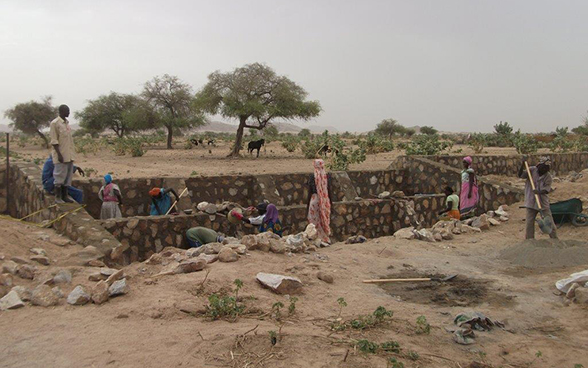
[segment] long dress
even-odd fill
[[[122,214],[120,210],[118,199],[116,194],[121,195],[120,188],[115,184],[111,183],[104,186],[102,186],[99,192],[99,197],[103,202],[102,204],[100,217],[101,219],[122,218]]]
[[[461,172],[461,179],[462,179],[460,195],[460,214],[467,214],[475,210],[479,199],[478,188],[477,180],[474,178],[473,185],[470,199],[468,197],[470,190],[470,174],[474,174],[474,170],[472,168],[468,168]]]
[[[330,218],[331,208],[328,190],[331,176],[326,174],[324,170],[324,165],[318,164],[318,166],[316,161],[323,161],[321,160],[315,160],[315,174],[310,176],[309,183],[309,188],[311,195],[307,218],[309,223],[314,224],[317,230],[319,239],[330,244],[330,237],[331,233],[330,224]]]

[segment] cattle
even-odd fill
[[[210,139],[207,141],[207,145],[213,145],[214,147],[215,143],[214,139]]]
[[[200,145],[198,144],[203,145],[203,140],[201,139],[197,139],[193,138],[191,140],[190,138],[190,142],[194,145],[197,146]]]
[[[265,139],[260,139],[260,140],[248,142],[248,153],[252,154],[254,150],[257,150],[257,156],[255,157],[259,157],[260,150],[263,145],[264,147],[265,141]]]

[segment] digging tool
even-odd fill
[[[181,193],[179,196],[168,210],[165,215],[168,215],[174,207],[186,192],[188,190],[187,186]]]
[[[457,274],[453,274],[442,278],[430,277],[432,278],[410,278],[388,279],[377,279],[363,280],[363,283],[379,283],[402,282],[412,282],[431,281],[442,282],[449,281],[457,277]]]
[[[535,198],[539,211],[541,218],[537,218],[536,221],[541,231],[546,234],[551,234],[553,230],[553,224],[550,217],[545,217],[541,204],[539,194],[535,193]],[[527,161],[525,161],[525,166],[532,190],[535,192],[536,187]]]

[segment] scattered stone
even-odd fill
[[[181,249],[175,247],[169,246],[162,249],[160,253],[162,257],[172,257],[179,254],[184,254],[184,251]]]
[[[32,248],[31,247],[30,252],[36,255],[45,256],[47,256],[46,251],[44,249],[40,248]]]
[[[322,272],[318,272],[317,274],[317,278],[327,283],[332,284],[334,281],[334,279],[332,275]]]
[[[113,274],[118,271],[117,269],[105,267],[100,269],[100,273],[104,276],[108,277],[112,275]]]
[[[71,282],[72,280],[72,275],[70,271],[65,269],[61,269],[53,278],[53,283],[58,284],[66,284]]]
[[[44,284],[41,284],[34,289],[32,293],[31,301],[33,305],[41,306],[45,307],[54,306],[58,304],[59,298],[53,291],[50,287]]]
[[[496,211],[494,211],[496,215],[501,217],[502,216],[508,216],[508,212],[505,210],[509,207],[505,205],[501,205]]]
[[[361,235],[356,235],[348,238],[345,243],[348,244],[354,244],[363,243],[367,241],[367,238]]]
[[[186,255],[188,258],[197,257],[203,254],[204,249],[203,249],[201,245],[200,247],[195,247],[191,248],[186,251]],[[152,255],[148,261],[147,263],[150,264],[157,264],[161,263],[161,261],[160,257],[154,257],[158,255],[157,253],[153,255]]]
[[[489,230],[490,226],[488,219],[488,217],[484,214],[481,215],[481,216],[474,218],[474,220],[471,224],[472,227],[478,228],[481,230]]]
[[[500,221],[505,222],[509,221],[509,217],[505,216],[500,216]]]
[[[201,254],[196,258],[204,260],[207,264],[210,264],[216,262],[218,259],[218,255],[213,255]]]
[[[83,286],[79,285],[77,285],[68,296],[67,299],[67,303],[73,305],[82,305],[86,304],[90,301],[91,297],[86,291]]]
[[[102,273],[97,272],[89,275],[88,278],[89,281],[96,281],[94,282],[100,281],[105,279],[106,277],[101,274]]]
[[[106,267],[106,266],[103,261],[99,260],[89,260],[91,261],[87,262],[87,265],[93,267]]]
[[[381,193],[378,196],[379,199],[385,199],[390,197],[391,195],[392,194],[388,191],[385,191]]]
[[[180,263],[173,268],[173,273],[176,274],[196,272],[204,269],[207,263],[206,259],[198,258],[193,258],[184,261]]]
[[[205,206],[204,211],[205,212],[210,215],[213,215],[217,213],[218,211],[217,205],[210,203]]]
[[[286,239],[286,243],[291,246],[298,248],[303,246],[304,244],[304,238],[303,233],[298,233],[300,234],[293,235],[289,235]]]
[[[15,257],[11,257],[11,260],[16,263],[19,264],[27,264],[31,263],[27,260],[21,257],[19,257],[13,256]]]
[[[54,294],[59,298],[63,298],[64,296],[64,294],[61,289],[57,286],[56,286],[51,289]]]
[[[483,231],[479,228],[466,225],[462,225],[461,229],[461,233],[479,233]]]
[[[108,289],[109,296],[112,297],[122,295],[127,293],[128,289],[127,290],[126,278],[124,278],[114,282]]]
[[[440,232],[434,232],[433,234],[433,239],[434,237],[435,241],[438,241],[439,242],[443,240],[443,238]]]
[[[454,237],[453,233],[446,229],[444,229],[440,231],[440,234],[443,240],[450,240],[454,239]]]
[[[14,291],[18,294],[19,298],[23,301],[30,301],[32,297],[32,294],[30,290],[22,286],[14,286],[12,289],[12,291]]]
[[[430,230],[426,229],[421,229],[416,232],[418,236],[419,240],[421,240],[429,242],[435,242],[435,239],[432,232]]]
[[[259,272],[256,277],[257,281],[261,283],[264,287],[268,288],[274,292],[278,294],[286,294],[291,295],[301,293],[303,284],[298,278],[276,274],[265,273]]]
[[[402,228],[397,231],[394,233],[394,237],[398,239],[402,239],[411,240],[416,238],[415,230],[414,227],[408,227],[406,228]]]
[[[281,241],[275,239],[271,239],[270,242],[270,251],[277,254],[283,254],[287,252],[288,251],[288,247]]]
[[[203,245],[201,248],[203,248],[203,252],[206,254],[218,254],[224,247],[224,245],[220,243],[216,242],[215,243],[211,243]]]
[[[246,235],[244,236],[243,236],[240,242],[241,244],[245,245],[248,250],[254,250],[258,248],[258,240],[256,236],[254,235]]]
[[[123,278],[124,276],[124,271],[125,270],[121,269],[119,270],[118,270],[112,274],[107,278],[106,283],[110,286],[115,282]]]
[[[39,255],[34,256],[30,257],[30,260],[34,261],[42,265],[48,266],[50,263],[50,261],[48,257]]]
[[[402,191],[399,190],[392,192],[391,196],[394,198],[403,198],[405,197],[405,193]]]
[[[270,250],[271,245],[270,242],[270,238],[266,236],[260,236],[261,234],[258,236],[257,237],[257,244],[258,242],[257,249],[258,249],[263,252],[269,252]],[[262,234],[267,234],[265,233],[264,233]]]
[[[237,244],[234,243],[226,245],[225,246],[231,249],[240,255],[245,255],[247,251],[247,249],[245,245],[240,244],[236,243]]]
[[[13,283],[13,278],[11,274],[6,273],[4,274],[0,274],[0,285],[5,286],[12,287]]]
[[[357,196],[359,197],[355,197],[354,200],[357,201],[362,201],[363,199],[364,198]]]
[[[33,280],[36,269],[36,267],[27,264],[23,264],[17,267],[17,275],[22,278],[24,279],[28,279]]]
[[[204,201],[202,202],[201,202],[197,205],[197,209],[200,211],[204,211],[206,207],[209,203]]]
[[[105,281],[100,281],[93,287],[91,298],[94,304],[101,304],[107,301],[109,297],[109,288],[108,283],[107,285]]]
[[[577,288],[575,292],[575,302],[579,304],[584,304],[588,305],[588,288]]]
[[[0,285],[0,298],[3,297],[10,292],[11,288],[7,286]]]
[[[12,290],[11,291],[0,299],[0,310],[4,311],[7,310],[12,309],[16,309],[24,306],[23,302],[20,298],[16,291]]]
[[[308,224],[303,234],[305,238],[312,241],[312,240],[316,240],[318,237],[318,232],[315,225],[313,224]]]
[[[494,218],[496,216],[495,211],[488,211],[486,214],[488,218]]]
[[[489,221],[490,225],[495,226],[500,226],[501,224],[501,222],[493,218],[488,218],[488,223]]]
[[[224,262],[233,262],[237,261],[239,257],[237,253],[229,247],[224,247],[218,254],[219,261]]]

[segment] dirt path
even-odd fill
[[[457,236],[455,240],[438,243],[398,240],[388,236],[356,245],[335,244],[316,253],[288,256],[252,251],[235,263],[213,263],[202,293],[197,291],[205,276],[204,272],[171,276],[156,279],[151,276],[161,268],[142,263],[130,265],[124,270],[129,277],[130,290],[127,295],[115,298],[100,306],[90,305],[79,307],[64,305],[48,308],[27,306],[20,309],[0,313],[1,367],[198,367],[386,367],[386,358],[380,354],[363,354],[350,347],[350,340],[366,339],[380,343],[391,340],[397,341],[403,350],[397,357],[406,367],[465,368],[473,361],[484,361],[494,367],[545,367],[574,368],[574,364],[588,365],[585,349],[588,344],[588,322],[585,309],[577,305],[566,306],[554,292],[554,281],[587,267],[538,271],[519,268],[497,258],[501,250],[521,240],[523,212],[514,206],[510,222],[483,233]],[[275,302],[280,301],[287,307],[289,299],[261,288],[254,280],[259,271],[298,276],[306,286],[297,303],[295,316],[285,318],[282,340],[272,347],[268,331],[278,331],[279,327],[267,314]],[[207,296],[219,290],[230,288],[237,277],[245,283],[240,295],[248,306],[258,308],[263,313],[240,318],[237,322],[211,321],[181,311],[199,311],[207,304]],[[444,327],[450,327],[455,314],[472,308],[505,323],[507,328],[477,333],[476,344],[465,346],[456,344]],[[445,274],[458,273],[465,291],[461,294],[443,292],[451,285],[423,287],[404,285],[388,289],[362,283],[362,279],[411,274]],[[337,300],[341,296],[348,303],[341,315],[346,320],[370,313],[380,305],[395,312],[391,322],[370,330],[332,333],[328,326],[338,312]],[[1,243],[0,253],[26,253],[29,246],[38,245],[38,236],[12,223],[1,222],[3,227],[19,233],[19,237]],[[565,227],[559,230],[562,238],[588,238],[588,229]],[[416,317],[424,315],[432,327],[430,335],[415,333]],[[67,291],[77,283],[90,284],[84,277],[91,269],[82,267]],[[317,271],[330,273],[336,279],[332,285],[316,279]],[[54,248],[55,265],[61,267],[64,248]],[[421,356],[415,362],[405,356],[411,350]],[[236,337],[257,327],[243,339]],[[486,292],[479,292],[476,287],[481,285]]]

